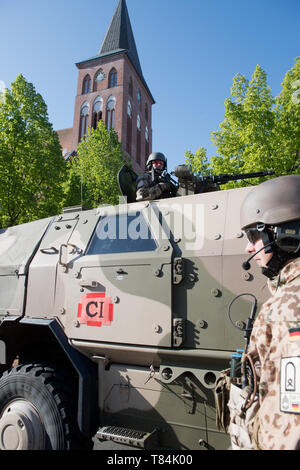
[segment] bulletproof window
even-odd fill
[[[118,214],[101,217],[86,252],[86,255],[105,254],[153,251],[157,248],[157,244],[152,235],[149,227],[144,217],[140,212],[133,214]]]

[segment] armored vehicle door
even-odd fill
[[[63,250],[67,245],[70,237],[79,220],[79,213],[72,212],[63,214],[54,218],[43,238],[33,259],[30,265],[28,279],[26,306],[26,316],[38,318],[41,317],[55,317],[57,313],[54,307],[54,303],[56,288],[56,275],[58,267],[61,266],[62,261]]]
[[[23,315],[23,311],[26,292],[26,285],[28,269],[29,265],[50,222],[52,218],[48,218],[29,223],[0,230],[0,324],[1,322],[1,316],[12,317]]]
[[[57,288],[62,290],[57,293],[56,310],[65,311],[61,319],[65,324],[67,334],[70,338],[95,341],[170,347],[171,340],[172,311],[171,307],[172,257],[172,247],[167,236],[159,222],[159,216],[154,205],[144,202],[139,204],[112,206],[86,213],[86,220],[79,223],[69,241],[69,246],[75,250],[73,254],[67,253],[68,259],[65,271],[58,269]],[[78,250],[82,250],[82,254],[78,255]]]

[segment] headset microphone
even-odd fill
[[[267,247],[275,243],[275,241],[273,241],[265,245],[260,249],[253,254],[248,260],[242,263],[242,268],[247,271],[248,270],[251,268],[250,262],[259,252],[263,250]]]

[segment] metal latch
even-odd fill
[[[174,318],[173,321],[173,347],[177,347],[181,346],[184,340],[185,334],[185,320],[181,318]]]
[[[71,248],[70,254],[73,254],[77,252],[79,254],[83,253],[82,252],[82,250],[75,245],[70,243],[66,243],[68,244],[61,244],[59,252],[59,258],[58,263],[64,268],[64,272],[67,272],[68,270],[69,265],[67,257],[68,253],[68,247],[72,247]]]
[[[92,281],[86,280],[82,279],[84,280],[79,281],[79,285],[82,287],[93,288],[97,288],[99,284],[98,281],[94,281],[94,280]]]
[[[184,262],[183,258],[174,258],[173,265],[173,284],[179,284],[183,280],[184,274]]]

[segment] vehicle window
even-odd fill
[[[109,216],[101,217],[86,252],[87,255],[117,253],[149,251],[153,251],[157,248],[157,244],[153,237],[145,219],[141,213],[137,212],[135,215],[125,214],[120,214]]]

